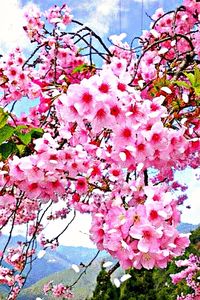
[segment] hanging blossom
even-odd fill
[[[176,284],[183,280],[186,281],[187,286],[191,288],[193,292],[189,294],[185,295],[183,293],[179,296],[177,296],[177,300],[185,300],[198,299],[200,296],[199,271],[200,273],[200,259],[197,255],[191,254],[188,259],[176,261],[176,265],[179,267],[184,267],[184,269],[178,273],[170,275],[174,284]]]
[[[57,298],[67,299],[71,299],[75,297],[74,296],[70,289],[65,286],[62,283],[56,284],[54,286],[53,281],[52,281],[43,286],[43,290],[45,294],[46,295],[53,294],[51,295]]]

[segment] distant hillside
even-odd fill
[[[200,226],[200,225],[196,225],[188,223],[180,223],[180,225],[176,228],[180,231],[178,232],[184,233],[188,233],[194,230],[199,226]]]
[[[39,281],[35,284],[28,288],[24,289],[18,298],[20,300],[35,300],[37,296],[38,297],[44,298],[43,289],[43,285],[52,280],[56,283],[62,282],[63,284],[67,284],[71,283],[76,280],[76,279],[78,275],[71,269],[60,272],[57,272]],[[99,264],[97,264],[88,269],[86,275],[83,276],[79,282],[75,287],[74,291],[76,295],[77,296],[73,299],[76,300],[82,300],[86,298],[86,297],[90,295],[95,285],[95,278],[94,274],[97,274],[99,270]],[[51,300],[55,298],[51,297],[45,296],[45,300]]]
[[[33,284],[39,280],[53,273],[64,270],[69,269],[73,263],[74,264],[87,263],[93,258],[97,251],[96,249],[87,248],[83,247],[74,247],[60,246],[56,251],[54,250],[47,250],[46,254],[45,255],[42,259],[38,259],[34,262],[30,276],[29,276],[27,281],[26,286],[27,287]],[[39,272],[37,271],[40,270]]]
[[[47,300],[51,300],[56,299],[50,296],[44,296],[43,292],[42,292],[44,284],[48,282],[53,280],[55,282],[53,283],[58,283],[62,282],[63,284],[67,284],[69,285],[73,283],[77,278],[80,275],[76,273],[71,269],[60,272],[57,272],[41,280],[35,284],[28,288],[24,289],[18,298],[20,300],[35,300],[37,296],[42,298],[43,299]],[[100,262],[103,258],[99,259],[97,259],[87,270],[86,272],[74,287],[73,291],[75,295],[74,300],[83,300],[90,296],[91,296],[93,290],[94,290],[96,283],[96,277],[98,274],[100,270]],[[120,270],[118,270],[119,273],[123,272]]]
[[[45,254],[41,259],[37,259],[34,263],[31,271],[26,282],[25,287],[33,286],[37,282],[46,277],[57,272],[65,270],[70,269],[72,264],[80,264],[81,262],[86,264],[96,255],[97,249],[82,247],[61,246],[54,250],[47,249]],[[24,241],[24,238],[20,236],[15,236],[17,237],[13,237],[9,246],[11,247],[17,245],[18,240]],[[7,286],[0,285],[0,299],[1,300],[1,294],[3,295],[8,291]],[[7,240],[7,236],[0,236],[0,250],[4,244]],[[105,252],[100,253],[100,258],[105,257]],[[39,246],[38,251],[42,249]],[[25,297],[24,299],[30,299]]]
[[[59,271],[65,270],[70,268],[72,264],[88,263],[94,256],[98,250],[95,249],[83,247],[60,246],[55,250],[46,249],[46,253],[41,259],[37,259],[32,266],[32,270],[27,280],[25,287],[27,287],[35,283],[41,279],[49,275]],[[25,239],[21,236],[12,237],[9,247],[13,247],[13,246],[17,245],[17,241],[19,240],[23,241]],[[0,249],[2,249],[4,244],[7,240],[7,237],[2,235],[0,238]],[[1,285],[0,292],[4,289]],[[38,252],[42,248],[38,246]],[[102,256],[106,254],[105,253],[100,255]]]

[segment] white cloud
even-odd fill
[[[90,228],[91,224],[91,216],[86,214],[81,214],[77,211],[76,217],[67,230],[60,236],[59,241],[60,245],[71,246],[79,246],[91,248],[96,248],[95,244],[90,240],[89,233]],[[43,224],[45,228],[44,233],[46,238],[50,240],[59,234],[65,227],[69,223],[73,216],[71,212],[67,217],[67,219],[59,220],[55,220],[52,222],[44,222]],[[26,225],[15,225],[11,236],[16,236],[20,235],[25,237],[27,228]],[[10,226],[6,226],[2,231],[2,234],[9,235],[10,230]]]
[[[125,10],[121,8],[120,7],[120,0],[101,0],[103,1],[95,0],[90,2],[85,0],[86,1],[82,1],[80,6],[76,6],[73,10],[78,10],[85,11],[85,16],[87,16],[85,20],[86,21],[85,25],[87,25],[93,29],[96,33],[100,35],[107,35],[114,20],[116,20],[119,16],[119,10]]]
[[[72,223],[69,226],[65,232],[61,235],[59,239],[59,243],[62,245],[69,246],[80,246],[92,248],[95,248],[95,246],[90,239],[89,234],[89,232],[91,224],[91,216],[88,214],[82,214],[78,212],[76,212],[76,216]],[[59,219],[52,221],[44,221],[44,225],[45,229],[44,231],[45,237],[49,239],[50,240],[59,234],[73,218],[74,214],[75,213],[71,212],[67,215],[67,219]],[[64,207],[62,199],[60,202],[54,203],[52,207],[51,206],[52,213],[63,208]],[[48,211],[47,215],[48,215],[50,211]]]
[[[186,203],[185,201],[185,205],[189,205],[191,207],[190,209],[184,208],[183,207],[181,219],[183,223],[184,222],[195,224],[200,224],[200,187],[198,188],[192,189],[192,190],[188,192],[188,199]]]
[[[0,13],[0,54],[11,50],[18,46],[23,48],[27,48],[30,44],[28,39],[23,29],[25,22],[23,15],[24,13],[24,9],[29,7],[29,3],[34,3],[34,0],[30,1],[23,7],[21,0],[5,0],[7,1],[2,1]],[[114,23],[119,17],[119,11],[123,12],[128,10],[128,8],[122,7],[120,4],[120,0],[96,0],[90,1],[86,0],[82,0],[78,5],[72,5],[73,12],[85,13],[83,17],[85,24],[92,28],[96,33],[102,36],[108,34],[111,27]],[[42,2],[41,5],[42,8]]]
[[[73,222],[66,231],[59,239],[60,244],[68,246],[80,246],[92,248],[95,248],[95,246],[92,242],[89,237],[89,231],[91,223],[91,219],[90,215],[77,213],[77,215],[74,221]],[[46,229],[46,236],[49,238],[56,236],[66,225],[69,221],[72,216],[69,215],[66,220],[59,221],[57,220],[48,225]]]
[[[184,207],[180,209],[182,212],[181,221],[184,222],[195,224],[200,224],[200,189],[199,180],[196,179],[200,176],[200,169],[191,169],[189,168],[185,170],[180,172],[176,172],[176,179],[182,183],[186,183],[188,185],[188,189],[186,192],[188,196],[188,201],[187,199],[184,203]],[[190,206],[191,208],[190,209],[186,208],[186,206]]]
[[[0,18],[0,54],[4,53],[13,49],[19,46],[23,48],[25,48],[28,44],[28,39],[23,29],[24,21],[23,12],[23,8],[20,0],[8,0],[4,1],[1,1]]]

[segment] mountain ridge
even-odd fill
[[[28,292],[37,289],[38,285],[41,286],[39,282],[46,282],[46,279],[55,277],[60,277],[59,273],[64,272],[64,278],[74,278],[75,272],[71,268],[72,264],[81,265],[81,263],[86,264],[94,257],[98,250],[94,248],[89,248],[81,246],[67,246],[61,245],[55,250],[47,249],[45,255],[40,259],[38,259],[34,262],[32,270],[28,278],[24,289],[26,296],[29,294],[30,298],[23,298],[24,293],[22,290],[22,296],[19,296],[19,300],[29,300],[36,299],[36,297],[42,297],[42,294],[34,295],[35,298],[31,298],[32,297]],[[96,276],[100,268],[100,261],[107,258],[109,260],[111,260],[110,256],[105,252],[101,252],[97,261],[98,261],[98,268],[96,263],[89,273],[89,278],[90,276],[94,277],[90,285],[87,276],[83,281],[78,288],[78,295],[81,294],[79,290],[83,290],[83,288],[87,280],[88,289],[92,291],[94,287],[95,280],[94,273]],[[184,233],[188,233],[200,226],[188,223],[181,223],[177,228],[180,232]],[[21,240],[25,239],[21,236],[15,236],[11,241],[10,246],[14,246],[19,238]],[[1,236],[0,241],[0,248],[4,241],[4,244],[6,240],[6,236]],[[0,293],[5,293],[5,287],[0,285]],[[39,247],[37,251],[39,251],[43,248]],[[79,298],[74,298],[74,300],[79,300]],[[47,299],[54,299],[52,298],[44,298]],[[80,300],[84,300],[81,297]]]

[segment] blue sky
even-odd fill
[[[89,23],[90,27],[102,35],[105,41],[110,35],[125,32],[127,33],[127,41],[131,41],[133,37],[141,35],[142,29],[148,29],[151,20],[145,14],[152,15],[156,8],[163,7],[165,11],[171,10],[180,5],[182,1],[167,0],[142,0],[127,0],[70,0],[66,1],[62,0],[32,0],[32,3],[37,4],[43,10],[55,4],[59,5],[65,3],[72,8],[72,13],[75,18],[85,23]],[[9,0],[1,2],[0,19],[0,53],[5,53],[13,48],[17,43],[26,50],[30,47],[22,28],[24,23],[23,14],[23,9],[31,1],[23,0]],[[195,180],[195,176],[196,170],[187,170],[187,171],[176,174],[177,178],[189,185],[189,189],[188,194],[190,199],[187,203],[191,205],[191,210],[184,209],[183,214],[182,221],[196,224],[200,222],[199,214],[200,208],[200,202],[199,198],[200,192],[199,182]],[[89,242],[88,233],[89,223],[88,218],[84,217],[76,222],[72,229],[63,238],[62,243],[69,245],[79,245],[92,246]],[[78,228],[82,228],[86,234],[81,233]],[[57,226],[62,228],[62,224],[58,223]],[[21,109],[24,110],[23,105],[21,102]],[[53,226],[50,230],[53,231]]]
[[[172,0],[142,0],[130,0],[67,0],[69,1],[61,0],[32,0],[31,2],[37,5],[43,10],[44,10],[55,4],[59,5],[66,3],[72,8],[72,12],[75,18],[83,22],[87,22],[102,35],[103,34],[105,39],[111,34],[117,34],[121,32],[127,32],[128,35],[127,40],[131,40],[134,36],[139,36],[142,28],[146,29],[150,21],[146,14],[152,15],[155,10],[160,7],[163,7],[166,11],[174,8],[181,4],[180,0],[176,1]],[[18,42],[25,47],[28,45],[25,37],[21,28],[23,24],[22,11],[23,7],[30,3],[30,0],[6,0],[1,2],[0,19],[0,26],[1,30],[0,35],[0,47],[4,50],[10,49],[13,46]]]

